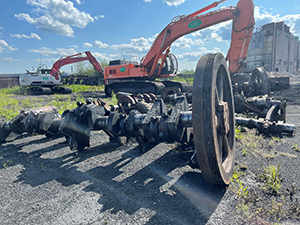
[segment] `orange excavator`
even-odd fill
[[[219,23],[232,20],[232,27],[231,44],[226,58],[229,63],[229,68],[230,74],[240,73],[245,65],[245,61],[255,22],[254,19],[254,5],[252,0],[239,0],[237,7],[225,7],[218,10],[209,12],[205,14],[202,13],[214,7],[216,7],[226,0],[222,0],[213,3],[208,6],[188,15],[177,16],[168,24],[156,38],[147,54],[139,63],[136,61],[116,60],[110,61],[108,66],[104,68],[105,92],[108,97],[113,92],[124,91],[134,93],[139,93],[150,92],[158,94],[166,87],[176,87],[181,89],[181,91],[186,91],[187,86],[182,83],[169,81],[155,82],[156,78],[175,76],[178,69],[178,64],[175,55],[170,52],[171,44],[179,38],[187,34],[198,31]]]
[[[89,60],[89,61],[99,73],[103,76],[102,68],[100,64],[92,54],[88,51],[82,53],[78,53],[70,56],[64,57],[56,61],[53,65],[51,69],[45,69],[41,67],[38,68],[38,71],[34,72],[29,72],[28,70],[26,74],[20,75],[19,82],[21,86],[26,87],[30,87],[27,93],[32,94],[48,94],[57,93],[70,94],[72,90],[68,87],[63,87],[61,81],[60,68],[65,65],[84,61]]]

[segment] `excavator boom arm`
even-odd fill
[[[83,54],[84,53],[80,53],[62,58],[54,63],[51,69],[50,74],[56,78],[54,79],[58,79],[59,78],[60,68],[65,65],[74,63],[81,62],[87,60],[91,61],[90,62],[99,73],[103,75],[102,68],[100,64],[96,59],[91,53],[92,52],[87,51],[86,53],[85,51],[86,56],[79,56]]]
[[[171,23],[167,25],[163,31],[158,35],[147,55],[146,55],[141,63],[146,68],[151,69],[149,75],[152,76],[153,74],[159,58],[161,57],[165,50],[171,46],[171,44],[179,38],[185,35],[211,26],[226,21],[233,20],[232,36],[231,41],[231,45],[227,55],[227,59],[229,62],[229,69],[231,73],[236,72],[242,69],[241,63],[246,57],[249,43],[251,38],[254,24],[254,5],[252,0],[240,0],[236,7],[229,7],[203,14],[200,14],[224,1],[215,2],[210,5],[191,14],[186,16],[175,17]]]

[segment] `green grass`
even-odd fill
[[[231,181],[230,187],[233,192],[242,198],[246,200],[248,197],[248,188],[244,186],[242,180],[241,181],[241,177],[245,175],[246,174],[242,171],[242,168],[246,168],[244,166],[238,165],[236,167],[235,165],[234,171],[232,176]]]
[[[12,87],[0,89],[0,94],[8,94],[23,95],[25,92],[25,88],[19,86],[15,86],[13,87]]]
[[[275,145],[273,144],[275,143],[282,142],[282,138],[281,138],[277,136],[272,136],[270,141],[268,145],[271,146]]]
[[[252,203],[248,201],[248,195],[249,197],[248,189],[243,183],[240,177],[246,174],[240,170],[240,166],[236,166],[234,170],[233,175],[231,179],[230,189],[237,195],[240,197],[240,198],[237,205],[236,206],[237,211],[244,217],[250,219],[251,217],[250,210],[251,205],[252,207]]]
[[[260,141],[264,138],[260,135],[256,135],[255,133],[244,132],[246,133],[243,133],[239,134],[239,140],[241,144],[242,152],[245,156],[250,153],[251,154],[256,155],[256,156],[260,154],[259,150],[261,146],[259,145]]]
[[[14,164],[12,160],[10,160],[8,161],[3,163],[2,167],[3,165],[3,168],[7,169],[5,168],[8,168],[10,166],[12,166]]]
[[[174,81],[183,82],[187,82],[191,84],[193,84],[194,78],[192,77],[185,77],[187,78],[183,77],[176,76],[175,78],[174,76]]]
[[[0,118],[4,118],[4,120],[8,121],[12,119],[17,116],[22,109],[27,108],[34,108],[42,106],[44,100],[41,98],[28,96],[28,98],[21,101],[13,98],[17,95],[24,95],[25,89],[16,85],[15,87],[9,88],[0,89]],[[67,109],[71,109],[77,107],[76,101],[86,102],[82,95],[78,94],[75,101],[71,101],[70,95],[62,95],[56,94],[58,95],[53,95],[49,96],[49,103],[46,105],[54,105],[58,110],[60,114]],[[104,86],[97,86],[75,85],[69,85],[68,87],[72,88],[73,93],[92,91],[103,91]]]
[[[292,147],[293,150],[299,152],[300,152],[300,148],[299,148],[298,144],[293,144]]]
[[[272,165],[268,165],[268,167],[262,166],[262,173],[257,176],[258,180],[264,183],[263,189],[273,195],[278,195],[279,193],[279,191],[282,185],[281,184],[282,179],[280,173],[281,168],[280,163],[276,166]]]
[[[72,93],[82,92],[95,91],[104,91],[104,85],[98,86],[93,86],[81,85],[77,84],[74,84],[66,86],[69,87],[72,89]]]
[[[9,120],[13,118],[19,114],[18,108],[19,110],[19,107],[20,109],[18,100],[11,98],[11,96],[10,94],[6,94],[0,93],[0,117],[4,117],[7,120]]]
[[[59,114],[62,114],[65,110],[70,109],[76,108],[77,107],[77,103],[78,101],[83,102],[85,102],[85,99],[79,94],[76,99],[75,101],[71,101],[71,99],[69,95],[66,99],[64,95],[55,95],[55,99],[52,100],[51,104],[47,104],[49,105],[52,105],[56,107],[58,111]]]
[[[72,89],[72,93],[82,92],[95,91],[104,91],[104,85],[98,86],[90,86],[77,84],[73,84],[71,85],[64,85],[65,87],[69,87]],[[18,86],[14,86],[14,87],[0,89],[0,95],[3,94],[24,95],[26,92],[27,88],[22,87]]]
[[[174,76],[176,77],[168,78],[167,79],[167,80],[171,80],[177,82],[186,82],[190,84],[193,84],[194,78],[192,77],[184,77]],[[162,79],[159,79],[159,78],[154,81],[162,81]]]

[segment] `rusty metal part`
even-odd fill
[[[200,168],[204,177],[211,183],[227,184],[229,183],[233,172],[234,162],[235,133],[234,110],[234,104],[230,78],[230,77],[223,54],[217,54],[211,54],[203,56],[198,62],[195,74],[194,83],[193,96],[197,96],[197,98],[193,98],[193,127],[195,147]]]
[[[294,130],[294,125],[290,124],[286,124],[286,101],[281,102],[279,101],[271,100],[265,96],[255,100],[251,103],[255,102],[257,108],[254,108],[259,112],[258,106],[269,107],[267,112],[265,111],[260,111],[260,113],[264,115],[260,118],[258,120],[254,119],[250,119],[239,117],[236,118],[236,123],[240,125],[246,126],[249,128],[256,128],[260,133],[281,135],[283,133],[292,134]],[[243,105],[247,107],[251,104],[247,103]]]
[[[293,134],[295,127],[293,124],[288,124],[280,122],[279,123],[268,121],[270,120],[262,119],[251,119],[239,117],[236,117],[235,119],[237,124],[240,125],[245,126],[251,129],[254,128],[256,128],[260,133],[269,134],[273,134],[280,135],[284,133],[287,134]]]
[[[254,83],[255,87],[255,91],[254,95],[256,96],[259,95],[270,95],[270,86],[269,81],[266,70],[262,67],[258,67],[254,69],[251,74],[251,81]]]
[[[192,94],[193,96],[192,92],[188,92],[180,93],[173,92],[169,91],[171,92],[167,92],[162,95],[162,99],[163,99],[165,103],[175,103],[177,98],[177,97],[181,96],[185,96],[186,100],[187,98],[188,103],[192,103]]]
[[[58,113],[57,109],[53,106],[44,106],[46,107],[41,107],[33,109],[27,110],[22,110],[15,118],[10,121],[0,125],[0,142],[4,142],[11,133],[22,134],[26,132],[32,134],[59,135],[59,126],[61,125],[62,121],[61,117]]]
[[[238,93],[234,95],[235,108],[235,112],[238,113],[246,112],[248,111],[253,112],[257,114],[259,118],[264,118],[270,121],[274,121],[277,122],[281,120],[281,121],[285,122],[286,120],[286,102],[284,101],[275,100],[271,98],[266,95],[262,96],[249,97],[247,98],[243,95]]]
[[[132,94],[123,92],[118,92],[116,95],[117,100],[118,98],[118,104],[124,111],[124,112],[128,114],[130,111],[135,109],[139,111],[140,113],[144,113],[148,112],[150,108],[151,108],[153,103],[156,98],[156,97],[153,93],[145,94]]]
[[[270,95],[270,86],[268,77],[267,73],[263,67],[258,67],[253,70],[251,74],[235,74],[231,77],[232,81],[232,86],[234,94],[235,93],[241,93],[247,97],[262,95]]]
[[[97,99],[97,101],[93,102],[93,100],[90,100],[90,102],[103,107],[105,110],[105,115],[109,115],[110,111],[116,111],[120,109],[120,106],[118,105],[110,105],[108,106],[106,102],[102,99],[101,98]]]
[[[178,87],[168,87],[170,88],[165,88],[162,93],[161,96],[164,101],[165,103],[166,101],[166,103],[175,99],[176,99],[177,96],[182,96],[182,93],[180,88]],[[170,99],[169,95],[170,96],[176,96],[172,99]]]

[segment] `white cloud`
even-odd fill
[[[2,60],[7,61],[12,61],[14,60],[10,57],[5,57],[7,58],[2,58]]]
[[[211,50],[209,50],[205,47],[201,47],[197,49],[200,51],[190,52],[188,52],[181,54],[176,55],[177,58],[180,59],[187,61],[192,61],[199,60],[200,57],[206,54],[212,53],[216,53],[221,52],[221,49],[216,47],[215,47]]]
[[[108,60],[107,54],[104,53],[94,52],[92,53],[94,57],[99,58],[102,60]]]
[[[100,18],[105,18],[105,16],[103,15],[97,15],[99,16],[95,16],[94,19],[97,20]]]
[[[12,37],[20,38],[24,38],[31,39],[35,38],[39,40],[41,40],[41,38],[39,37],[40,36],[34,33],[30,33],[32,34],[30,36],[23,34],[11,34]]]
[[[296,14],[294,15],[287,15],[282,17],[282,19],[289,27],[290,25],[291,31],[292,33],[296,35],[300,35],[300,14]]]
[[[22,61],[18,59],[14,59],[10,57],[5,57],[7,58],[2,58],[3,61],[18,61],[16,62]]]
[[[79,4],[79,5],[83,3],[83,1],[81,0],[75,0],[76,3]]]
[[[185,2],[187,0],[163,0],[163,2],[167,4],[169,6],[177,6]]]
[[[98,40],[94,41],[94,47],[103,48],[107,48],[109,45],[105,43],[103,43],[100,41],[96,41]]]
[[[1,39],[0,40],[0,53],[4,51],[9,52],[13,51],[17,51],[18,49],[11,46],[5,41]]]
[[[194,40],[191,38],[182,37],[180,38],[174,42],[171,46],[173,48],[180,48],[182,49],[187,48],[191,48],[191,46],[198,45],[203,45],[203,41],[199,39]]]
[[[74,3],[70,1],[60,0],[27,0],[27,4],[28,4],[37,8],[33,11],[39,14],[44,14],[40,17],[32,18],[29,14],[23,13],[15,14],[15,17],[21,20],[24,20],[31,24],[35,25],[41,29],[50,32],[65,36],[73,36],[74,32],[72,26],[83,28],[87,26],[89,22],[94,22],[94,18],[89,14],[85,12],[80,11],[74,7]]]
[[[187,0],[162,0],[162,2],[167,4],[169,6],[175,6],[175,7],[185,2]],[[144,0],[142,1],[147,2],[151,3],[151,0]]]
[[[86,42],[83,44],[83,47],[88,48],[90,48],[94,46],[90,43]]]
[[[2,34],[2,31],[6,30],[4,28],[0,26],[0,35]],[[0,36],[0,37],[1,37],[2,36]]]
[[[255,24],[256,22],[255,27],[259,27],[258,28],[265,24],[272,22],[279,22],[281,20],[279,15],[272,15],[272,13],[268,10],[263,7],[256,6],[254,12]]]
[[[85,42],[83,45],[83,47],[88,48],[94,47],[101,48],[107,48],[109,45],[105,43],[103,43],[100,41],[96,41],[98,40],[94,41],[94,44],[88,43],[90,42]]]
[[[78,53],[74,48],[64,49],[66,48],[57,48],[54,50],[44,47],[42,47],[38,49],[30,49],[29,52],[34,53],[35,53],[47,56],[52,55],[67,56],[72,55]]]
[[[122,57],[123,56],[119,53],[115,54],[110,54],[109,57],[110,60],[121,59]]]
[[[113,46],[109,47],[119,52],[123,55],[131,56],[134,55],[138,54],[145,53],[150,49],[151,45],[148,40],[143,37],[140,38],[134,39],[131,39],[131,43],[127,44],[111,45]]]
[[[196,66],[198,61],[203,55],[212,53],[216,53],[220,52],[224,55],[220,48],[215,47],[211,50],[208,50],[208,49],[204,47],[200,47],[198,50],[198,51],[183,53],[184,54],[176,54],[176,56],[178,60],[179,70],[188,69],[196,69]]]
[[[300,14],[296,14],[290,15],[280,16],[279,14],[273,15],[271,10],[261,7],[256,6],[255,9],[255,13],[254,13],[256,25],[254,25],[258,28],[265,24],[273,22],[278,22],[282,21],[291,28],[291,33],[292,33],[297,36],[300,35]]]
[[[40,59],[42,58],[39,58],[35,59],[35,61],[40,63],[42,59],[43,64],[45,62],[50,62],[48,63],[52,64],[58,60],[60,58],[44,58]]]
[[[204,29],[196,32],[191,34],[193,35],[192,36],[199,38],[204,42],[210,43],[214,41],[221,42],[225,41],[229,41],[231,37],[232,25],[231,26],[232,22],[231,21],[227,21]]]

